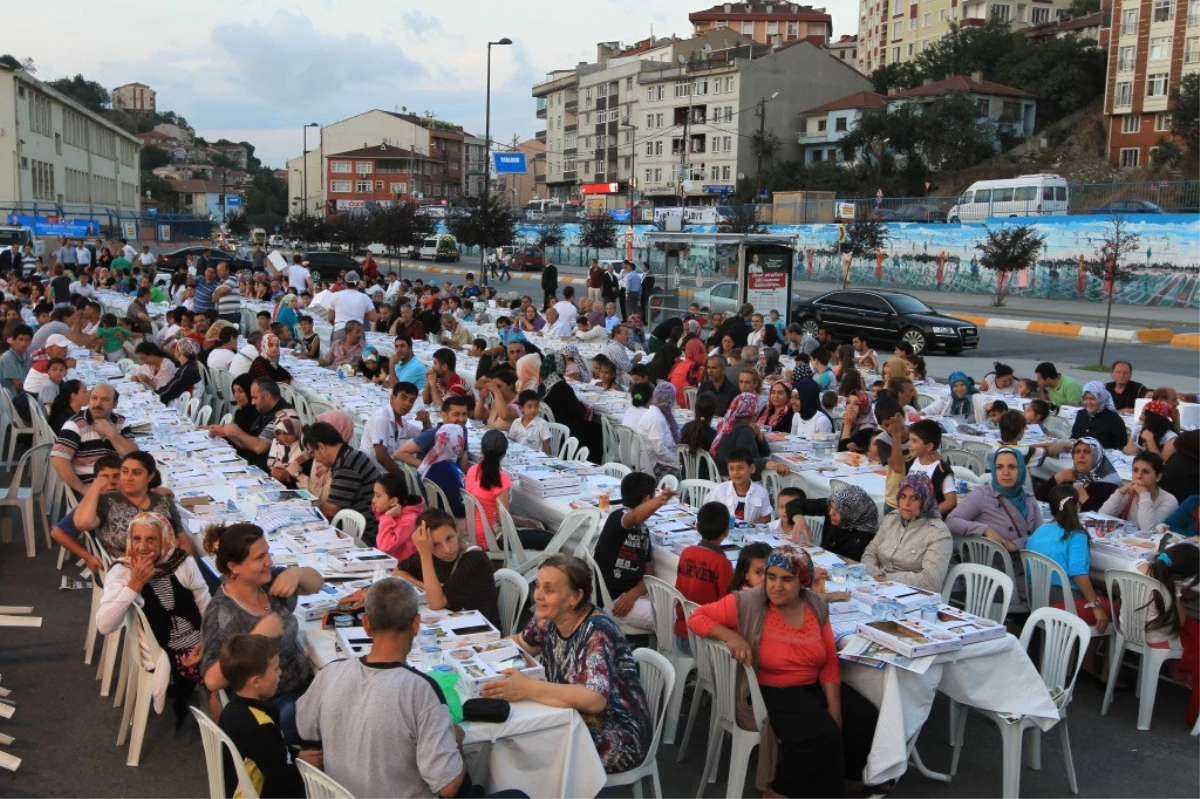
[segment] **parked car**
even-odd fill
[[[925,204],[911,204],[902,206],[897,212],[898,221],[905,222],[925,222],[942,223],[946,222],[946,213],[936,206]]]
[[[892,209],[880,207],[872,210],[872,218],[879,221],[892,222],[901,221],[898,212]]]
[[[848,342],[853,335],[866,335],[872,347],[894,346],[897,341],[907,341],[916,352],[941,350],[949,354],[958,354],[964,350],[977,348],[979,340],[978,328],[975,324],[940,313],[919,299],[905,293],[859,290],[837,290],[800,302],[796,310],[796,317],[806,333],[815,337],[819,325],[829,325],[836,339]]]
[[[1166,212],[1163,208],[1152,202],[1144,200],[1117,200],[1104,204],[1094,209],[1089,213],[1104,215],[1139,214],[1162,214]]]
[[[209,260],[215,264],[218,261],[228,261],[232,272],[252,268],[250,260],[245,257],[239,257],[233,253],[219,248],[200,245],[194,245],[181,248],[168,253],[159,254],[157,269],[163,272],[173,272],[186,269],[188,256],[201,256],[206,250],[210,252]]]
[[[354,257],[342,252],[323,250],[315,250],[301,253],[310,270],[323,276],[327,279],[334,278],[339,270],[360,270],[360,264]]]
[[[514,255],[513,268],[518,271],[539,270],[543,270],[545,266],[545,256],[543,250],[537,247],[524,247],[517,250]]]
[[[1067,215],[1069,207],[1070,188],[1066,179],[1055,174],[1031,174],[1009,179],[975,181],[947,213],[948,222],[982,222],[991,217],[1010,217]]]
[[[727,315],[738,311],[737,292],[737,284],[734,280],[712,284],[708,288],[696,292],[693,296],[692,301],[699,305],[700,309],[705,312],[719,312]],[[801,302],[799,294],[792,293],[792,304],[793,312]]]
[[[456,239],[448,233],[426,237],[423,241],[420,249],[419,258],[437,261],[447,261],[458,262],[460,255]]]

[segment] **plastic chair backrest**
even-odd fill
[[[600,526],[600,511],[595,508],[586,507],[573,510],[566,516],[551,540],[542,551],[543,556],[560,552],[574,537],[578,536],[581,544],[590,541],[598,531]]]
[[[954,545],[962,562],[987,566],[1003,572],[1015,583],[1015,575],[1010,554],[1002,545],[983,536],[953,536]]]
[[[329,411],[336,410],[335,406],[328,402],[321,400],[312,400],[308,402],[309,414],[314,421],[320,415]]]
[[[510,564],[518,565],[526,563],[528,559],[527,554],[520,540],[513,517],[508,509],[498,502],[496,506],[496,519],[497,525],[500,529],[504,549],[508,552]]]
[[[332,526],[351,536],[360,547],[366,546],[362,539],[366,524],[366,520],[362,513],[351,509],[342,509],[331,520]]]
[[[754,716],[758,726],[755,731],[759,730],[768,716],[755,673],[749,666],[744,666],[733,659],[726,645],[715,640],[693,636],[692,643],[698,662],[704,662],[713,685],[712,716],[723,728],[734,730],[739,729],[736,712],[737,696],[737,670],[744,667],[751,698]]]
[[[152,671],[157,664],[161,648],[141,607],[132,604],[131,609],[133,613],[132,618],[141,654],[143,658],[143,668],[148,671]]]
[[[678,590],[661,579],[646,574],[643,579],[654,610],[654,628],[657,651],[669,657],[676,655],[674,626],[677,618],[676,607],[681,607],[686,600]]]
[[[841,488],[851,485],[847,481],[836,478],[829,479],[829,489],[830,495],[837,492]]]
[[[1144,647],[1146,643],[1146,626],[1150,621],[1155,608],[1152,597],[1156,592],[1160,595],[1165,607],[1170,599],[1157,579],[1132,571],[1110,569],[1105,572],[1104,580],[1109,597],[1114,606],[1114,616],[1113,620],[1116,631],[1129,643]],[[1119,610],[1116,609],[1119,595]]]
[[[953,567],[947,577],[941,593],[945,601],[949,601],[956,581],[961,578],[964,582],[965,592],[964,610],[975,615],[991,619],[998,622],[1003,622],[1007,614],[1014,587],[1012,579],[1002,572],[992,568],[972,563],[960,563]]]
[[[602,442],[603,450],[601,461],[605,464],[619,460],[619,444],[614,429],[614,424],[611,419],[607,414],[601,414],[600,417],[602,429]]]
[[[405,463],[396,462],[405,480],[408,493],[412,496],[424,497],[424,491],[421,479],[415,467]]]
[[[12,476],[11,487],[18,488],[26,484],[26,473],[28,473],[28,483],[32,496],[38,496],[42,494],[49,479],[49,462],[52,443],[42,443],[32,447],[22,455]]]
[[[916,410],[922,410],[937,401],[939,398],[933,395],[925,393],[918,393],[915,403]]]
[[[551,457],[562,457],[562,452],[567,439],[570,438],[570,430],[566,425],[555,422],[548,422],[551,434]]]
[[[698,508],[708,501],[709,496],[718,484],[710,480],[692,479],[685,479],[679,485],[679,498],[681,503]]]
[[[619,462],[614,461],[603,464],[603,469],[605,474],[613,477],[622,478],[627,475],[632,471],[629,467]]]
[[[1021,632],[1020,643],[1028,653],[1034,632],[1040,626],[1044,630],[1038,661],[1038,670],[1043,682],[1060,710],[1070,702],[1077,677],[1091,639],[1091,631],[1087,623],[1074,614],[1053,607],[1043,607],[1034,611],[1027,620]]]
[[[805,516],[805,520],[809,528],[813,546],[820,546],[823,538],[823,530],[825,518],[822,516]]]
[[[422,483],[424,488],[424,494],[430,506],[435,507],[451,514],[453,511],[448,499],[440,487],[435,483],[427,479],[422,479]]]
[[[1026,581],[1028,601],[1031,611],[1050,606],[1053,585],[1052,576],[1057,575],[1063,588],[1064,597],[1069,597],[1071,592],[1071,581],[1063,568],[1050,558],[1027,549],[1021,549],[1020,554]],[[1074,601],[1064,601],[1064,608],[1070,615],[1078,615]]]
[[[355,799],[347,789],[320,769],[303,760],[295,759],[296,763],[303,781],[308,799]]]
[[[651,744],[647,752],[647,759],[656,753],[661,736],[668,704],[668,699],[673,689],[676,676],[674,668],[668,659],[658,652],[647,648],[634,649],[633,655],[638,664],[640,681],[647,701],[647,708],[653,722],[653,735]]]
[[[976,475],[982,474],[985,470],[985,465],[981,458],[974,453],[960,449],[956,449],[943,453],[943,455],[953,467],[963,467],[968,469]]]
[[[593,591],[594,595],[592,599],[593,603],[604,610],[609,611],[613,602],[602,574],[590,551],[577,551],[575,556],[584,560],[592,572],[594,584]]]
[[[990,444],[974,441],[963,441],[960,446],[962,450],[973,454],[979,457],[985,469],[988,462],[994,449]]]
[[[194,420],[195,426],[199,427],[206,426],[211,418],[213,411],[212,407],[208,405],[202,405],[199,409]]]
[[[241,796],[250,799],[258,799],[259,795],[247,771],[243,758],[232,740],[210,717],[197,707],[189,707],[198,722],[201,733],[208,777],[210,799],[225,799],[226,795],[223,750],[228,749],[238,777]],[[133,701],[129,698],[125,701]]]
[[[1072,422],[1063,417],[1055,415],[1051,415],[1042,420],[1042,426],[1046,433],[1054,438],[1063,439],[1070,438],[1072,430]]]
[[[953,475],[956,479],[965,480],[973,485],[981,485],[985,484],[983,477],[965,466],[958,466],[952,466]]]
[[[669,489],[672,491],[677,491],[679,482],[678,478],[671,474],[667,474],[662,477],[657,485],[657,490]]]
[[[641,441],[633,429],[623,425],[618,424],[613,426],[618,443],[618,457],[621,462],[629,465],[636,471],[650,473],[651,469],[642,446]]]
[[[696,398],[698,391],[698,387],[688,387],[684,389],[684,403],[686,408],[690,410],[694,410]]]
[[[579,440],[572,436],[568,436],[563,443],[561,451],[557,455],[560,459],[569,461],[578,459],[576,454],[579,447]],[[553,451],[553,439],[550,446]]]
[[[590,451],[588,447],[584,446],[579,446],[571,459],[580,462],[585,462],[589,461],[590,455]]]
[[[224,425],[232,423],[233,419],[233,413],[225,413],[220,420],[220,424]]]
[[[483,537],[487,544],[487,551],[490,558],[495,561],[506,561],[509,557],[503,546],[499,543],[483,509],[477,499],[464,488],[461,491],[466,513],[465,521],[470,545],[476,545],[479,540],[477,518],[482,527]]]
[[[502,636],[509,636],[515,633],[520,613],[524,606],[529,592],[529,584],[521,574],[508,568],[502,568],[493,573],[493,578],[497,587]]]
[[[694,449],[685,445],[678,445],[677,450],[683,469],[683,478],[688,479],[716,479],[719,473],[714,460],[708,450]]]
[[[539,404],[539,415],[548,422],[552,423],[556,421],[553,412],[546,403],[543,402]]]

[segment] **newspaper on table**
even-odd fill
[[[872,668],[881,669],[888,665],[892,665],[918,675],[925,674],[931,666],[935,656],[931,655],[914,658],[906,657],[878,643],[870,641],[856,635],[848,639],[848,644],[839,654],[840,659],[849,662],[858,663]]]

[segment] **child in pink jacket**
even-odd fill
[[[426,506],[421,498],[408,495],[404,478],[391,473],[385,473],[375,482],[372,508],[379,522],[375,546],[401,562],[416,552],[412,537],[417,518]]]

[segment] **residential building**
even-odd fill
[[[853,163],[856,159],[845,160],[838,142],[856,127],[864,112],[881,109],[887,106],[887,98],[871,91],[860,91],[801,112],[800,128],[798,139],[804,163],[817,163],[823,161]]]
[[[984,80],[981,73],[977,72],[969,76],[953,75],[939,81],[928,81],[921,86],[891,94],[888,98],[889,110],[894,110],[902,104],[913,102],[927,104],[951,92],[965,92],[971,95],[979,109],[979,118],[994,123],[996,133],[1006,132],[1010,136],[1025,138],[1034,134],[1036,118],[1036,97],[1023,90]]]
[[[1104,114],[1108,136],[1108,159],[1123,168],[1136,168],[1148,165],[1160,137],[1170,137],[1172,93],[1178,90],[1183,76],[1200,70],[1200,0],[1103,0],[1103,12],[1110,23]]]
[[[190,126],[171,123],[161,123],[154,126],[153,131],[161,134],[176,142],[180,142],[189,145],[193,144],[194,138],[194,131]]]
[[[166,203],[170,209],[177,213],[201,215],[224,221],[226,213],[241,209],[241,206],[232,207],[227,204],[226,199],[234,196],[241,197],[240,193],[229,190],[233,187],[220,182],[190,179],[192,180],[170,180],[171,194]]]
[[[1098,47],[1107,45],[1107,29],[1102,29],[1103,12],[1099,12],[1037,26],[1028,27],[1024,31],[1027,38],[1034,40],[1052,38],[1062,39],[1073,35],[1086,40],[1091,40]]]
[[[19,69],[0,64],[0,203],[10,205],[58,205],[58,211],[48,210],[48,215],[67,214],[74,217],[106,218],[105,211],[134,211],[140,209],[140,139]]]
[[[214,155],[219,155],[228,160],[232,167],[242,170],[247,169],[249,153],[245,145],[240,144],[218,145],[213,144],[208,146],[208,154],[210,158]]]
[[[163,133],[156,131],[150,131],[136,134],[136,136],[140,141],[142,146],[156,146],[165,149],[170,149],[175,140]]]
[[[431,195],[433,186],[439,184],[445,172],[445,165],[439,157],[415,153],[411,150],[382,143],[370,146],[326,155],[327,172],[324,183],[328,187],[329,199],[325,207],[328,215],[378,207],[387,207],[398,201],[416,200],[419,195]]]
[[[525,154],[528,170],[523,174],[513,174],[493,175],[493,190],[507,198],[511,207],[519,209],[532,200],[545,198],[546,184],[546,159],[537,157],[546,153],[546,144],[542,141],[534,138],[517,143],[513,149]]]
[[[486,140],[482,137],[464,133],[463,190],[463,196],[469,198],[479,198],[483,196],[486,164]]]
[[[869,75],[878,67],[910,60],[949,33],[951,23],[964,28],[979,26],[990,18],[1009,22],[1014,30],[1041,25],[1062,20],[1071,0],[918,0],[905,4],[898,0],[859,0],[858,47],[858,66],[860,71]]]
[[[745,2],[722,3],[705,10],[689,13],[689,20],[692,24],[694,34],[698,35],[719,29],[731,29],[759,43],[778,45],[809,38],[820,45],[832,38],[832,18],[824,8],[815,8],[795,3],[770,0],[750,0]]]
[[[858,70],[858,35],[841,35],[837,42],[832,42],[827,46],[833,55]]]
[[[134,82],[114,88],[111,92],[112,109],[130,113],[150,115],[156,113],[156,92],[145,84]]]

